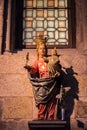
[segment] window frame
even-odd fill
[[[13,12],[11,18],[11,26],[12,24],[11,32],[11,36],[10,49],[11,51],[23,49],[35,49],[36,47],[36,45],[24,45],[22,44],[23,40],[22,42],[23,32],[23,8],[24,0],[12,0],[12,9],[11,11]],[[68,12],[69,24],[68,22],[69,28],[69,44],[67,45],[47,45],[48,49],[54,48],[54,46],[57,48],[63,49],[70,48],[75,48],[76,46],[76,20],[75,11],[76,13],[75,8],[75,0],[68,0],[69,14]],[[19,26],[19,28],[17,33],[17,29]],[[20,6],[20,10],[19,12],[19,8]],[[13,14],[14,12],[14,16]]]
[[[46,46],[50,49],[54,47],[55,46],[57,48],[75,48],[76,46],[76,29],[75,31],[76,27],[75,14],[75,1],[73,0],[68,0],[68,8],[67,6],[68,10],[68,20],[69,18],[68,23],[68,30],[69,42],[68,43],[70,44],[66,45],[48,45]],[[23,44],[24,48],[29,49],[33,49],[37,46],[33,45],[24,45]],[[43,9],[45,9],[44,7]]]

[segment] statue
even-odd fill
[[[48,56],[48,52],[46,43],[47,41],[47,37],[43,38],[45,37],[42,35],[41,35],[35,39],[37,54],[37,60],[34,61],[31,66],[30,66],[26,64],[24,67],[28,71],[29,75],[29,78],[33,87],[34,96],[36,105],[37,108],[38,106],[38,120],[55,120],[56,118],[56,104],[57,100],[56,95],[59,94],[60,87],[61,83],[61,66],[59,61],[59,57],[57,55],[57,51],[55,47],[52,51],[52,55],[50,56]],[[28,60],[28,55],[26,56],[27,60]]]

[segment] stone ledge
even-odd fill
[[[29,128],[29,130],[35,130],[39,129],[37,130],[44,129],[42,130],[49,129],[50,130],[51,129],[52,130],[60,128],[58,129],[63,130],[67,129],[66,128],[67,121],[66,123],[66,121],[56,120],[33,120],[28,122]]]
[[[28,127],[28,120],[23,120],[19,119],[21,120],[7,120],[9,121],[6,120],[0,121],[0,130],[29,130]]]

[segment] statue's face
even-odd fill
[[[43,44],[41,44],[38,49],[39,57],[43,57],[47,55],[47,51],[45,45]]]

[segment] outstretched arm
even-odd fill
[[[32,66],[26,65],[25,64],[24,68],[29,71],[30,71],[34,68]]]
[[[36,69],[31,66],[27,65],[25,65],[24,68],[31,74],[35,74],[36,73]]]

